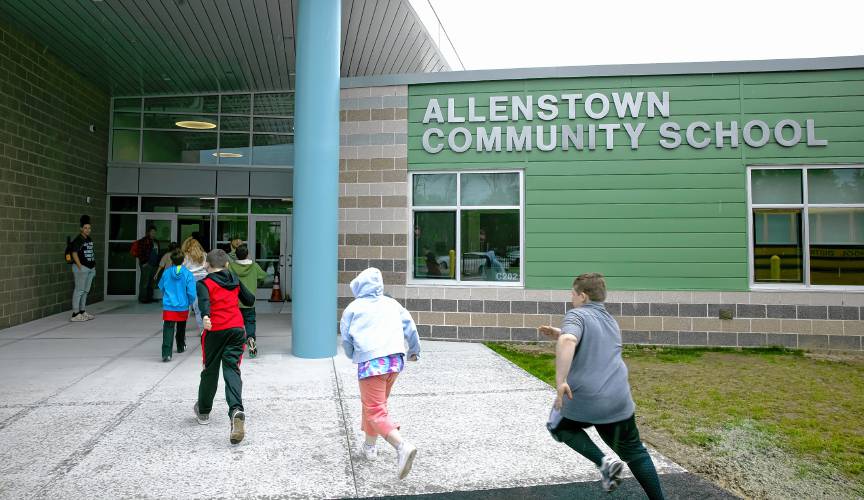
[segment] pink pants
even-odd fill
[[[382,375],[369,377],[358,381],[362,406],[362,416],[361,429],[368,435],[385,437],[395,429],[400,428],[391,419],[388,413],[387,402],[392,387],[398,376],[398,372]]]

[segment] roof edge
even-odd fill
[[[864,68],[864,55],[831,57],[784,59],[696,62],[641,64],[576,66],[455,71],[354,77],[341,78],[341,88],[375,87],[399,85],[507,80],[620,76],[639,76],[662,75],[742,73],[752,73],[831,70]]]

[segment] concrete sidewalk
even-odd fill
[[[0,498],[238,498],[367,497],[511,488],[598,480],[594,466],[548,436],[543,424],[554,394],[551,388],[479,344],[424,342],[421,362],[409,364],[394,388],[390,410],[403,427],[404,435],[420,449],[412,474],[404,481],[395,480],[395,453],[382,442],[378,462],[369,463],[355,455],[359,434],[359,401],[355,368],[345,356],[322,360],[303,360],[290,355],[290,314],[259,314],[259,358],[243,360],[244,398],[247,414],[247,438],[238,446],[229,445],[227,411],[221,385],[209,427],[196,424],[192,413],[201,362],[200,347],[190,335],[188,351],[163,364],[160,359],[161,323],[158,307],[119,303],[100,303],[90,309],[98,318],[87,323],[69,323],[65,314],[0,331],[0,377],[3,381],[0,411]],[[651,451],[660,473],[682,473],[682,468]]]

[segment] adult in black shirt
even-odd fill
[[[92,230],[89,215],[82,215],[80,219],[80,234],[72,241],[72,255],[73,261],[72,268],[75,286],[72,299],[72,316],[71,321],[88,321],[95,317],[85,311],[88,295],[96,272],[95,249],[94,241],[89,237]]]

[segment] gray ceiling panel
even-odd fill
[[[295,28],[298,0],[0,0],[0,16],[4,22],[29,35],[92,82],[114,95],[236,91],[291,90],[295,68]],[[416,69],[450,70],[447,63],[406,0],[342,0],[342,77],[371,76]]]

